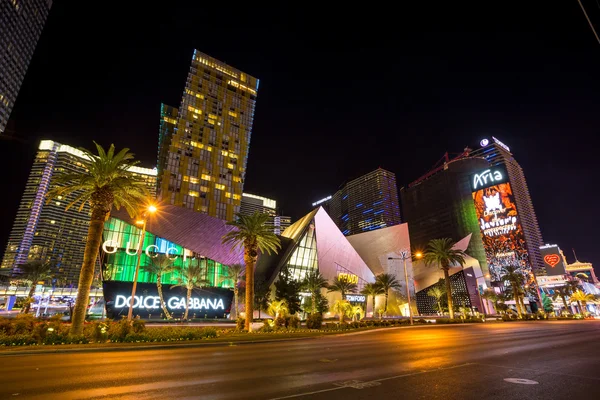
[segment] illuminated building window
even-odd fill
[[[189,179],[190,183],[194,184],[198,184],[199,183],[199,179],[194,177],[189,177]]]
[[[221,184],[215,184],[215,188],[219,190],[223,190],[225,189],[225,185]]]
[[[232,196],[230,192],[226,192],[225,195],[226,198],[231,198],[231,196]]]
[[[227,166],[228,169],[233,169],[234,167],[232,163],[228,163]]]
[[[202,94],[198,93],[195,92],[191,90],[186,88],[185,91],[188,95],[194,96],[200,99],[204,99],[204,96]]]
[[[198,119],[198,117],[195,113],[193,116],[194,119]]]
[[[241,178],[239,177],[235,177],[234,175],[233,180],[235,182],[241,182]]]
[[[229,84],[232,86],[248,92],[254,95],[256,95],[257,91],[253,89],[237,82],[232,80],[229,80],[228,83]]]
[[[191,140],[190,145],[198,148],[204,148],[204,145],[202,143],[194,142],[196,141],[192,141]]]
[[[212,177],[211,176],[206,174],[202,174],[201,177],[201,179],[209,181],[213,180],[212,179]]]
[[[213,126],[215,124],[215,120],[209,119],[208,118],[208,123],[212,124]]]
[[[187,176],[183,176],[182,180],[184,181],[182,182],[187,182],[189,181],[189,177]]]
[[[168,123],[175,124],[177,123],[177,120],[173,118],[170,118],[165,116],[164,118],[163,116],[163,120]]]
[[[201,63],[205,65],[209,66],[217,70],[233,77],[238,78],[238,75],[234,72],[233,71],[218,64],[210,61],[201,57],[197,57],[196,60]]]
[[[203,112],[199,109],[195,108],[191,106],[188,106],[188,111],[192,112],[196,114],[200,114]]]
[[[232,111],[229,111],[228,114],[233,117],[237,117],[238,115],[238,114]]]
[[[235,200],[241,200],[241,195],[235,194],[233,196],[234,201]]]
[[[199,195],[199,193],[195,191],[189,191],[188,195],[192,197],[198,197]]]
[[[209,190],[210,189],[206,186],[200,186],[200,191],[204,192],[208,192]]]

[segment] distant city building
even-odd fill
[[[472,194],[470,179],[475,172],[487,168],[489,164],[486,160],[479,158],[470,158],[464,153],[451,160],[447,153],[439,165],[417,180],[400,189],[402,212],[403,221],[408,223],[411,244],[413,248],[424,250],[431,239],[450,238],[456,242],[472,233],[472,237],[466,250],[468,254],[477,259],[485,274],[487,274],[486,254],[484,249]]]
[[[501,267],[508,265],[520,265],[525,272],[531,271],[540,276],[546,275],[546,271],[540,250],[543,242],[536,215],[522,168],[514,158],[508,146],[495,137],[480,141],[480,148],[470,152],[469,157],[479,157],[488,161],[490,168],[484,168],[472,176],[471,180],[478,221],[487,257],[487,262],[493,281],[500,281]]]
[[[0,135],[5,131],[7,123],[36,46],[52,4],[52,0],[2,0],[0,4]]]
[[[260,196],[248,193],[242,193],[242,199],[239,213],[243,215],[251,215],[257,212],[269,215],[270,217],[267,223],[273,230],[274,233],[278,235],[290,225],[291,225],[291,221],[289,217],[279,216],[277,210],[277,204],[275,200]]]
[[[158,167],[159,175],[159,197],[164,203],[184,207],[222,219],[231,221],[240,208],[259,80],[195,49],[179,109],[165,105],[161,106],[161,119],[159,135]]]
[[[77,197],[72,194],[63,199],[57,198],[48,203],[46,196],[49,190],[55,186],[58,177],[66,173],[77,173],[85,170],[86,155],[81,150],[49,140],[41,140],[17,213],[1,265],[3,273],[18,272],[18,266],[32,260],[47,260],[56,265],[56,277],[66,283],[77,284],[80,269],[82,264],[90,217],[90,206],[86,203],[82,210],[77,206],[65,211],[65,207]],[[130,168],[136,175],[145,180],[151,193],[155,195],[157,170],[137,167]]]
[[[346,183],[329,199],[323,202],[329,210],[331,217],[344,235],[351,235],[400,224],[401,220],[398,199],[398,193],[395,174],[381,168]]]

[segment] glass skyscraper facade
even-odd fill
[[[0,5],[0,135],[4,133],[10,115],[15,103],[17,96],[52,4],[52,0],[1,0]]]
[[[192,209],[222,219],[231,221],[240,208],[259,80],[224,63],[196,50],[193,55],[192,62],[179,108],[163,105],[161,113],[159,161],[159,197],[163,202]]]
[[[351,235],[400,224],[401,220],[398,198],[398,192],[395,174],[382,168],[378,169],[346,183],[327,202],[327,207],[332,218],[344,235]]]
[[[50,261],[55,267],[55,278],[62,284],[77,284],[80,269],[82,264],[89,223],[90,208],[87,202],[80,212],[78,205],[65,210],[66,206],[76,198],[75,194],[47,202],[46,194],[57,184],[57,178],[66,173],[78,173],[85,170],[86,155],[81,150],[49,140],[42,140],[38,148],[34,161],[17,213],[1,265],[3,274],[19,273],[18,266],[32,260],[41,260]],[[154,195],[156,190],[156,169],[132,167],[131,171],[141,179],[146,181],[149,191]]]

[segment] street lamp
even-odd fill
[[[397,254],[401,257],[393,258],[395,257],[388,257],[388,260],[399,260],[403,261],[404,265],[404,270],[406,286],[406,292],[408,304],[410,323],[410,325],[413,325],[413,315],[411,305],[410,288],[408,278],[407,267],[406,260],[411,258],[410,251],[406,250],[402,250]],[[422,254],[419,252],[415,254],[416,258],[421,258]]]
[[[140,241],[138,245],[137,254],[136,268],[135,269],[131,296],[129,304],[128,316],[127,319],[131,322],[133,315],[133,308],[134,300],[136,292],[138,276],[141,260],[142,249],[145,238],[147,221],[149,214],[153,214],[157,211],[157,207],[151,204],[147,208],[142,214],[142,219],[136,221],[136,225],[142,225],[142,229]]]

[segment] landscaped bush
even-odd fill
[[[134,319],[132,322],[132,329],[134,333],[140,333],[144,332],[145,328],[145,323],[143,320],[139,319]]]
[[[288,317],[286,322],[286,326],[290,328],[296,329],[300,328],[301,324],[301,322],[298,316],[294,315],[292,315]]]
[[[36,320],[34,316],[30,314],[19,314],[13,319],[12,324],[13,328],[12,330],[13,334],[27,334],[32,332]]]
[[[37,344],[37,340],[30,334],[18,334],[10,335],[0,334],[0,346],[9,346],[28,345],[32,345]]]
[[[282,316],[278,316],[278,317],[274,319],[275,326],[279,328],[285,327],[286,325],[286,318]]]
[[[308,329],[321,329],[323,320],[322,316],[323,315],[319,313],[316,313],[309,315],[306,321],[306,325]]]
[[[245,318],[238,318],[236,322],[236,329],[241,331],[245,329]]]

